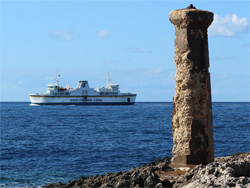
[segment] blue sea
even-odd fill
[[[153,161],[157,158],[163,158],[167,156],[172,156],[171,151],[173,146],[171,125],[172,115],[172,103],[167,102],[149,103],[138,102],[130,106],[29,106],[29,103],[22,102],[22,103],[13,102],[5,103],[0,103],[1,113],[1,187],[37,187],[55,182],[62,182],[66,183],[71,180],[78,179],[82,176],[101,175],[107,172],[125,171]],[[213,103],[214,142],[215,156],[226,156],[236,152],[249,152],[249,103],[224,103]]]

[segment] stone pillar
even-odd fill
[[[206,11],[197,9],[192,5],[191,5],[185,9],[176,10],[169,13],[169,20],[175,25],[175,62],[177,69],[175,77],[176,86],[175,89],[175,94],[173,98],[173,113],[172,122],[173,140],[174,144],[172,152],[173,156],[172,160],[172,164],[206,164],[214,160],[213,131],[212,115],[211,94],[210,82],[209,63],[208,42],[207,29],[213,20],[213,13]]]

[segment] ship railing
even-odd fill
[[[136,93],[120,93],[120,95],[125,95],[123,96],[128,95],[136,95]]]
[[[34,93],[36,94],[31,94],[29,95],[40,96],[46,96],[48,94],[40,93]]]

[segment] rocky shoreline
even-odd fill
[[[245,188],[250,187],[250,152],[245,153],[235,153],[226,157],[219,157],[215,158],[215,161],[206,165],[196,165],[176,166],[170,165],[171,157],[167,157],[163,159],[157,159],[153,162],[138,167],[134,167],[130,170],[125,172],[121,171],[116,173],[107,173],[103,176],[97,175],[89,177],[82,177],[78,180],[71,181],[66,184],[60,183],[55,183],[48,185],[42,187],[45,188],[68,188],[72,187],[77,188],[87,188],[92,187],[109,188],[116,187],[114,188],[141,187],[155,187],[159,188],[168,187],[175,187],[173,188],[182,187],[188,188],[199,187],[226,187]]]

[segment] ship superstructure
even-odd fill
[[[107,86],[95,89],[89,87],[88,81],[79,81],[76,88],[72,88],[68,85],[65,87],[59,87],[59,78],[60,76],[57,72],[57,78],[55,79],[56,83],[47,85],[47,92],[42,94],[38,93],[29,95],[31,102],[31,104],[36,105],[94,105],[129,105],[134,104],[137,94],[133,93],[121,93],[120,88],[118,83],[110,83],[109,72],[108,77]]]

